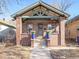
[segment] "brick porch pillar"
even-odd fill
[[[50,39],[48,39],[47,42],[47,47],[50,47]]]
[[[59,27],[60,33],[59,31],[60,35],[59,33],[60,37],[59,40],[60,38],[60,44],[61,46],[65,46],[65,18],[64,17],[60,17],[60,26],[59,24],[60,29]]]
[[[20,45],[21,36],[22,30],[22,21],[21,17],[16,17],[16,45]]]
[[[31,46],[33,49],[34,45],[34,41],[35,40],[31,39]]]

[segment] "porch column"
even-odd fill
[[[57,38],[57,46],[61,44],[59,43],[60,41],[60,36],[59,38],[60,34],[59,31],[60,29],[59,28],[60,26],[58,21],[56,28]]]
[[[22,21],[21,17],[16,17],[16,45],[20,45],[21,36],[22,30]]]
[[[59,29],[59,33],[60,39],[59,37],[60,41],[60,45],[62,46],[65,46],[65,18],[64,17],[60,17],[60,22]]]

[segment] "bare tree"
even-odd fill
[[[73,1],[71,0],[55,0],[53,6],[54,6],[62,11],[66,11],[68,9],[73,5]]]
[[[13,1],[15,1],[13,0],[12,1],[10,0],[0,0],[0,14],[3,14],[4,12],[4,11],[8,10],[8,4],[9,4]],[[21,1],[22,0],[14,0],[16,1],[13,3],[15,3],[19,4]]]
[[[63,11],[65,11],[69,8],[70,8],[73,3],[72,0],[54,0],[55,2],[53,5],[59,9]],[[18,4],[22,2],[23,0],[0,0],[0,14],[3,14],[4,12],[4,11],[8,10],[8,6],[7,5],[11,3],[13,1],[13,3],[16,3]],[[14,2],[14,1],[15,1],[16,2]]]

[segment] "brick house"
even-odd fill
[[[75,16],[75,17],[71,19],[66,22],[66,40],[67,44],[75,45],[79,44],[79,15]]]
[[[18,12],[17,12],[11,16],[14,18],[15,18],[16,22],[16,41],[17,45],[21,45],[34,47],[38,41],[40,47],[45,46],[51,47],[56,46],[65,46],[65,21],[69,16],[68,14],[62,11],[61,11],[54,7],[42,1],[39,1],[35,3],[30,6],[26,7]],[[32,34],[35,33],[34,35],[36,36],[33,38],[32,39]],[[46,40],[46,35],[48,32],[48,37]]]

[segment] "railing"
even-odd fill
[[[25,37],[29,37],[29,34],[27,33],[22,33],[21,36],[21,38]]]
[[[27,33],[22,33],[21,36],[21,41],[20,42],[22,46],[31,46],[31,35]]]

